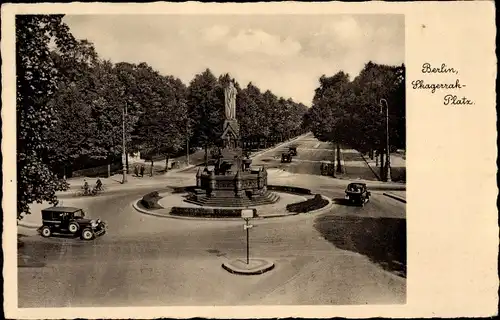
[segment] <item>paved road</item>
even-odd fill
[[[406,298],[405,264],[406,238],[405,205],[375,191],[370,203],[363,207],[344,206],[339,199],[330,212],[314,216],[306,215],[255,221],[255,228],[251,229],[251,255],[270,259],[275,262],[277,268],[261,276],[235,276],[222,269],[221,264],[228,260],[245,256],[245,240],[242,221],[203,221],[164,219],[140,214],[131,207],[131,203],[149,190],[144,188],[139,190],[128,189],[89,199],[83,206],[91,217],[99,217],[109,222],[109,232],[104,236],[91,242],[83,242],[78,239],[59,238],[43,239],[31,230],[21,229],[25,246],[19,250],[18,286],[20,307],[156,306],[171,305],[332,304],[382,304],[405,303]],[[305,174],[273,177],[275,183],[292,183],[310,188],[334,199],[342,197],[344,187],[330,183],[334,179]],[[318,149],[323,146],[306,137],[300,145]],[[182,183],[181,173],[176,178],[166,180],[166,184]],[[312,150],[314,160],[325,150]],[[260,158],[268,158],[270,151]]]
[[[265,164],[269,168],[279,168],[292,173],[305,174],[321,175],[321,162],[333,162],[335,158],[334,145],[326,142],[321,142],[314,138],[312,133],[302,138],[282,147],[257,157],[254,162],[255,165]],[[350,149],[342,149],[345,174],[340,175],[341,178],[352,179],[377,180],[377,176],[372,171],[357,151]],[[294,156],[291,163],[281,163],[281,153],[288,151],[288,146],[297,146],[297,156]]]

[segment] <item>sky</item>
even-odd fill
[[[319,77],[323,75],[331,76],[341,70],[348,73],[353,80],[368,61],[385,64],[398,65],[404,63],[404,15],[371,14],[367,15],[226,15],[67,15],[64,19],[77,39],[86,39],[94,43],[98,55],[113,62],[147,63],[162,74],[177,76],[187,85],[198,74],[209,68],[216,76],[228,72],[244,88],[250,81],[264,91],[269,89],[277,95],[293,99],[310,107],[315,90],[319,84]]]

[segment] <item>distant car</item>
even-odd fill
[[[287,152],[288,153],[282,153],[281,162],[284,163],[291,163],[292,159],[292,157],[291,153]]]
[[[103,235],[106,231],[106,224],[99,219],[96,220],[86,219],[84,211],[82,209],[73,207],[49,207],[41,211],[43,225],[38,230],[43,237],[49,237],[55,234],[68,234],[78,236],[83,240],[91,240],[98,236]]]
[[[349,201],[351,203],[359,205],[364,206],[365,203],[369,201],[371,194],[367,189],[367,187],[365,183],[350,183],[347,187],[345,191],[346,195],[345,194],[345,199]]]
[[[293,156],[297,156],[297,147],[289,147],[289,153]]]

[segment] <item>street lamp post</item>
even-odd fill
[[[122,184],[126,183],[127,181],[127,176],[126,157],[127,157],[126,150],[126,145],[125,126],[125,121],[127,113],[127,104],[125,101],[125,106],[123,110],[122,130],[123,131],[122,140],[123,144],[122,148],[123,150],[122,157],[123,175]]]
[[[190,163],[189,156],[189,121],[187,121],[186,124],[186,158],[187,166],[189,166],[189,161]]]
[[[381,111],[382,113],[383,103],[384,102],[386,109],[386,178],[387,182],[391,182],[391,173],[390,158],[390,154],[389,133],[389,109],[388,104],[386,99],[381,99],[380,102],[381,107]]]

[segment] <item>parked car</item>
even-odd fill
[[[74,207],[49,207],[41,211],[43,225],[38,230],[43,237],[49,237],[55,234],[66,234],[78,236],[83,240],[91,240],[98,236],[103,235],[106,231],[106,224],[99,219],[86,219],[84,211],[82,209]]]
[[[288,152],[286,153],[282,153],[281,162],[284,163],[290,163],[292,160],[292,155]]]
[[[345,199],[349,201],[349,203],[355,204],[359,205],[364,206],[365,203],[369,201],[371,194],[367,189],[367,187],[365,183],[350,183],[347,187],[345,191],[346,195],[345,194]]]
[[[293,146],[294,147],[289,147],[289,153],[293,156],[297,156],[297,147]]]

